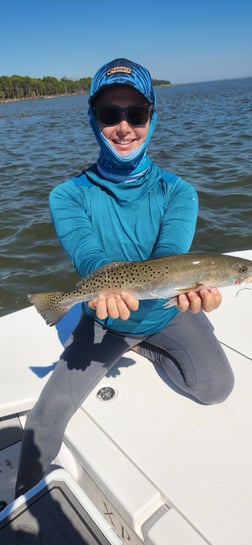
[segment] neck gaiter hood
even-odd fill
[[[95,75],[90,86],[89,110],[88,112],[90,124],[100,147],[100,152],[97,164],[97,168],[101,175],[113,181],[132,181],[143,174],[147,170],[151,163],[151,161],[147,155],[147,148],[155,126],[157,114],[153,112],[147,137],[145,141],[140,147],[125,155],[121,155],[115,151],[101,131],[95,115],[92,109],[92,104],[99,93],[110,85],[130,85],[140,92],[151,104],[156,105],[156,99],[152,84],[151,77],[148,71],[143,67],[133,62],[126,59],[115,59],[115,60],[102,66]]]

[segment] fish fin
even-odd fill
[[[176,291],[178,295],[192,291],[196,291],[205,287],[206,287],[204,283],[199,283],[192,286],[185,288],[175,288],[175,292]],[[168,299],[163,306],[165,309],[173,307],[178,305],[177,296],[175,296]]]
[[[29,294],[28,297],[29,301],[34,305],[36,309],[39,313],[44,319],[48,325],[53,326],[66,314],[69,309],[67,306],[59,308],[54,308],[56,307],[55,302],[55,297],[60,296],[62,292],[49,292],[47,293],[39,293]]]
[[[206,284],[203,282],[201,282],[194,285],[188,287],[180,288],[174,288],[175,291],[179,294],[187,293],[191,291],[199,291],[200,289],[207,288]]]
[[[178,305],[177,297],[175,296],[176,297],[172,297],[165,302],[163,306],[163,308],[167,309]]]
[[[118,267],[122,265],[125,265],[125,263],[129,263],[130,262],[122,261],[114,261],[109,263],[108,263],[100,267],[100,269],[105,269],[110,270]]]

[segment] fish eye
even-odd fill
[[[240,271],[241,273],[245,273],[249,270],[248,269],[246,265],[241,265],[240,267]]]

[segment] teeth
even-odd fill
[[[116,143],[120,145],[127,145],[131,143],[131,141],[117,141]]]

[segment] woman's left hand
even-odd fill
[[[178,296],[178,303],[177,308],[182,312],[189,310],[193,313],[197,313],[201,310],[208,312],[210,312],[219,307],[222,301],[222,296],[217,288],[205,289],[205,288],[197,292],[193,291]]]
[[[125,292],[120,293],[122,294],[112,295],[99,295],[96,299],[89,301],[88,306],[92,309],[96,311],[96,315],[99,319],[104,320],[109,317],[113,319],[121,318],[123,320],[129,319],[131,311],[135,311],[138,309],[139,305],[138,299],[137,299],[129,293]]]

